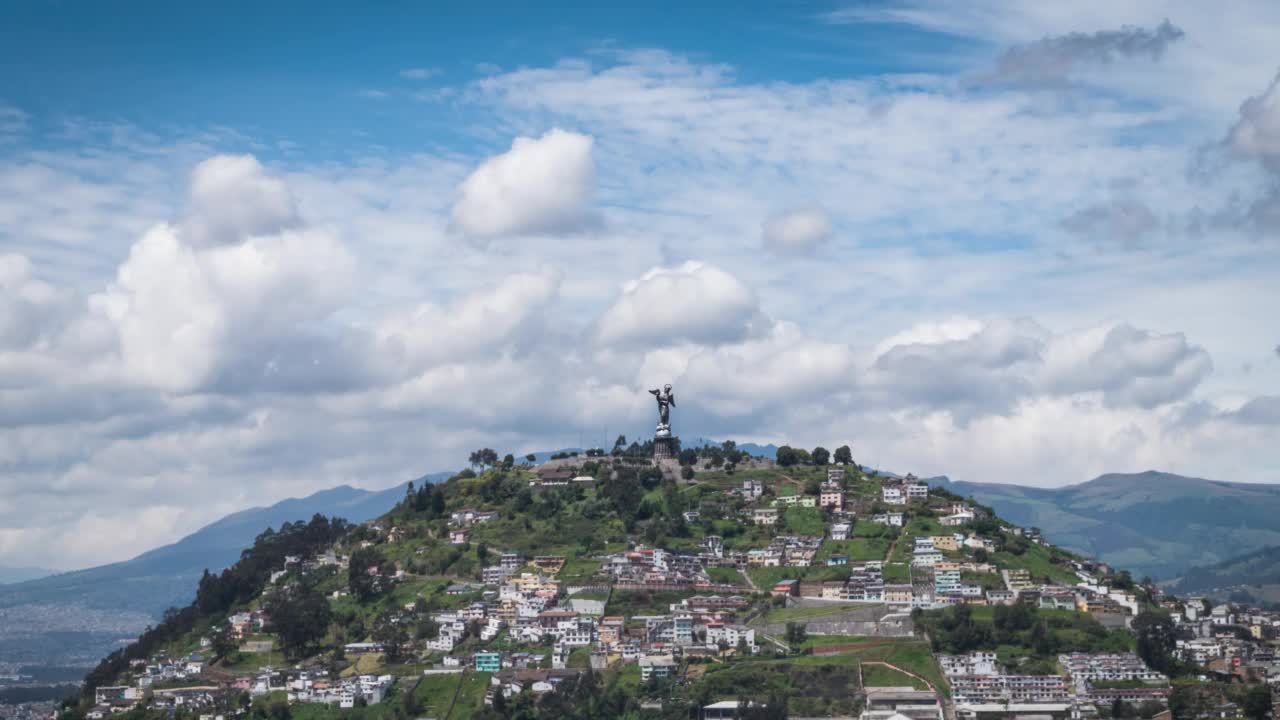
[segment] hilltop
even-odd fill
[[[1212,565],[1242,553],[1280,544],[1280,485],[1222,482],[1153,471],[1131,474],[1106,474],[1084,483],[1057,488],[1039,488],[1013,485],[949,481],[945,478],[930,479],[931,483],[993,507],[1004,518],[1020,525],[1039,528],[1053,543],[1128,569],[1136,575],[1171,580],[1195,565]]]
[[[726,445],[683,450],[678,461],[652,462],[652,445],[561,454],[537,467],[478,450],[478,472],[464,471],[439,484],[409,487],[393,510],[359,526],[318,518],[263,534],[237,564],[201,579],[196,601],[103,662],[88,678],[81,710],[140,703],[162,713],[181,697],[188,708],[246,706],[263,715],[493,717],[683,717],[712,702],[755,702],[762,716],[856,714],[877,687],[908,688],[919,702],[950,703],[951,686],[933,651],[1001,645],[1026,655],[1009,665],[1049,663],[1058,652],[1122,652],[1135,647],[1126,625],[1148,606],[1151,589],[1044,540],[939,486],[863,473],[842,448],[845,465],[827,465],[828,453],[778,451],[785,466]],[[976,615],[959,620],[943,607],[972,602],[999,605],[1035,598],[1030,616]],[[928,626],[934,647],[916,633]]]

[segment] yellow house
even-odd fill
[[[960,548],[954,535],[948,534],[947,535],[933,536],[932,538],[935,549],[949,551],[955,551]]]

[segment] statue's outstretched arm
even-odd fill
[[[676,406],[675,397],[672,393],[669,397],[669,402],[672,407]]]

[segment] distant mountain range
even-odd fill
[[[1280,603],[1280,546],[1269,546],[1231,558],[1213,565],[1191,567],[1173,587],[1174,591],[1187,594],[1211,594],[1228,596],[1240,593],[1247,594],[1253,602]]]
[[[0,585],[22,582],[39,578],[55,574],[60,571],[45,568],[31,567],[14,567],[0,566]]]
[[[216,572],[234,563],[263,530],[293,521],[308,520],[317,513],[359,523],[385,514],[405,495],[405,484],[375,492],[343,485],[304,497],[284,500],[272,505],[238,511],[204,527],[174,543],[157,548],[126,561],[0,586],[0,617],[9,629],[0,628],[0,660],[30,659],[55,660],[37,655],[41,647],[64,648],[69,630],[83,634],[73,644],[78,648],[92,646],[94,657],[102,656],[125,630],[134,636],[148,620],[158,618],[166,608],[189,604],[204,568]],[[451,474],[446,472],[422,476],[415,483],[442,481]],[[66,625],[67,617],[83,617],[83,622]]]
[[[1209,566],[1269,546],[1280,545],[1280,485],[1221,482],[1154,471],[1131,474],[1105,474],[1085,483],[1052,489],[988,483],[954,482],[942,476],[927,481],[990,506],[1001,516],[1020,525],[1039,527],[1049,541],[1132,571],[1137,578],[1146,575],[1162,580],[1177,578],[1193,566]]]

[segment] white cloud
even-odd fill
[[[795,254],[810,254],[820,245],[831,237],[833,230],[830,218],[824,209],[815,207],[796,210],[771,217],[762,225],[762,240],[764,249],[780,255]]]
[[[298,218],[294,200],[284,181],[267,175],[258,160],[252,156],[218,155],[202,162],[192,172],[190,183],[190,209],[182,226],[183,240],[192,247],[206,247],[241,241],[247,236],[272,234],[297,224]]]
[[[1229,132],[1226,141],[1227,147],[1239,156],[1256,159],[1280,173],[1280,75],[1277,75],[1262,94],[1248,98],[1241,104],[1238,119]]]
[[[621,295],[597,320],[596,339],[602,345],[638,346],[689,343],[714,344],[742,340],[761,331],[764,321],[754,293],[732,275],[716,267],[693,260],[678,266],[654,268],[623,287]]]
[[[543,313],[555,298],[561,280],[558,273],[548,271],[539,273],[515,273],[503,278],[495,285],[475,290],[447,305],[424,303],[410,310],[390,314],[378,325],[377,334],[380,350],[389,358],[396,358],[408,368],[417,371],[440,362],[482,360],[486,354],[507,346],[521,338],[530,343],[545,332]]]
[[[416,68],[408,68],[400,70],[399,74],[402,78],[414,80],[425,80],[436,76],[442,74],[442,70],[435,68],[425,68],[420,67]]]
[[[519,137],[514,140],[509,152],[487,159],[461,184],[452,212],[452,221],[468,237],[480,239],[526,234],[571,232],[586,227],[591,221],[590,209],[595,190],[595,172],[592,154],[593,140],[590,136],[553,128],[538,138]]]
[[[1115,63],[1103,80],[1080,64],[1072,73],[1107,91],[1063,98],[1004,88],[975,91],[960,78],[930,75],[768,83],[740,82],[732,69],[658,52],[616,53],[486,76],[432,109],[485,144],[520,137],[509,152],[484,160],[468,141],[405,155],[355,140],[342,160],[314,161],[296,147],[270,171],[238,153],[276,140],[213,135],[165,141],[123,128],[5,154],[0,167],[0,246],[8,256],[0,301],[0,561],[20,556],[58,566],[113,560],[239,508],[346,482],[380,487],[457,463],[478,445],[525,451],[650,432],[654,409],[645,389],[670,380],[681,400],[673,421],[682,436],[853,446],[861,461],[969,479],[1057,485],[1104,471],[1155,468],[1226,479],[1270,480],[1278,427],[1267,396],[1280,381],[1280,362],[1237,373],[1268,324],[1278,260],[1246,230],[1203,221],[1201,230],[1079,256],[1061,223],[1078,212],[1092,238],[1136,215],[1110,212],[1116,202],[1138,202],[1170,229],[1258,196],[1258,168],[1239,162],[1204,186],[1184,175],[1192,151],[1227,135],[1240,101],[1274,76],[1273,58],[1258,75],[1256,43],[1240,42],[1240,72],[1230,49],[1179,10],[1167,15],[1197,39],[1170,45],[1160,63]],[[997,34],[995,44],[963,69],[985,68],[1005,47],[1077,30],[1156,25],[1165,14],[1084,3],[1080,23],[1041,6],[972,11]],[[817,262],[770,262],[755,245],[764,208],[830,208],[854,243],[825,242]],[[132,522],[128,546],[84,542],[83,533]],[[457,243],[457,234],[479,240],[537,235],[537,242]]]
[[[1207,351],[1189,344],[1180,333],[1157,334],[1122,324],[1056,335],[1030,320],[976,322],[956,318],[944,324],[920,327],[889,343],[881,342],[867,389],[886,408],[908,404],[919,407],[948,409],[961,421],[987,414],[1009,414],[1027,400],[1043,396],[1097,395],[1107,406],[1153,408],[1186,399],[1213,368]]]
[[[0,350],[26,348],[48,339],[50,334],[61,325],[62,317],[68,312],[69,295],[32,276],[30,261],[23,255],[0,253]]]

